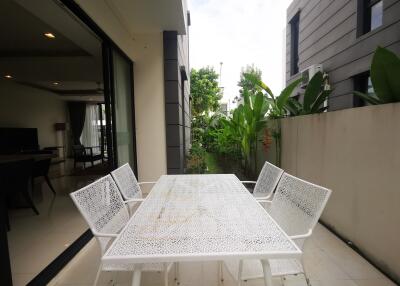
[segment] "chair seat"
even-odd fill
[[[96,161],[98,160],[101,160],[103,156],[101,155],[103,154],[94,154],[93,156],[89,155],[79,155],[75,156],[75,160],[77,161],[84,162],[82,161],[89,162],[93,160]]]
[[[304,270],[301,263],[299,259],[270,259],[269,261],[270,263],[272,276],[278,276],[293,275],[297,274],[304,273]],[[246,280],[253,279],[263,278],[263,271],[261,261],[253,259],[255,260],[243,260],[242,280]],[[238,281],[239,260],[229,260],[224,262],[226,267],[233,277]]]
[[[103,262],[102,270],[105,271],[133,271],[136,265],[132,264],[125,264],[121,263],[121,264],[109,262],[105,262],[104,264]],[[155,272],[160,271],[158,272],[164,271],[164,264],[162,263],[147,263],[142,265],[142,271],[147,272]],[[172,265],[172,263],[167,264],[169,265],[167,270],[169,271]]]

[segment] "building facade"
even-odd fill
[[[186,155],[190,147],[190,97],[189,72],[188,49],[188,36],[178,35],[177,31],[164,31],[163,36],[164,60],[165,109],[167,156],[167,174],[179,174],[184,173]]]
[[[68,195],[128,162],[140,182],[157,181],[162,175],[185,173],[185,157],[190,147],[190,117],[189,32],[190,16],[185,0],[92,0],[43,0],[37,1],[15,0],[1,0],[0,5],[0,29],[3,35],[0,39],[0,155],[15,156],[15,160],[0,159],[0,184],[9,190],[7,194],[18,197],[23,191],[25,200],[10,203],[4,192],[0,199],[0,285],[47,285],[63,268],[92,239],[92,232]],[[47,184],[42,184],[42,178],[35,181],[39,169]],[[143,193],[151,190],[146,183],[143,187]],[[24,249],[24,256],[20,257],[20,249]],[[27,215],[19,215],[27,209]],[[36,257],[32,261],[26,257]]]
[[[188,40],[190,17],[185,0],[175,0],[168,3],[161,1],[122,1],[117,4],[112,1],[84,1],[76,0],[78,4],[92,19],[133,61],[136,132],[137,160],[139,180],[146,181],[155,179],[164,174],[171,173],[183,173],[186,150],[190,149],[189,82],[189,63]],[[153,7],[157,7],[155,14]]]
[[[324,72],[328,73],[333,91],[328,101],[329,111],[355,107],[365,105],[362,101],[353,95],[354,89],[364,92],[371,91],[371,85],[369,77],[370,64],[375,50],[377,46],[385,47],[396,53],[400,53],[400,0],[345,0],[341,1],[319,0],[294,0],[287,9],[286,58],[286,84],[300,77],[302,71],[313,65],[322,64]]]

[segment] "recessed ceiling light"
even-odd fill
[[[59,82],[53,82],[53,85],[59,85]]]
[[[6,74],[8,75],[3,76],[8,79],[12,79],[13,78],[12,75]]]
[[[55,37],[55,35],[53,33],[49,32],[45,33],[44,32],[44,36],[48,37],[46,38],[54,39]]]

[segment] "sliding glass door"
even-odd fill
[[[133,80],[132,62],[116,50],[112,50],[112,65],[113,87],[114,102],[113,107],[115,124],[116,144],[114,148],[116,148],[116,162],[118,166],[120,166],[128,162],[135,171],[136,169],[136,152],[135,139],[134,116]]]

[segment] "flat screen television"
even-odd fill
[[[9,154],[18,153],[24,151],[31,151],[39,149],[38,138],[38,132],[37,128],[0,128],[0,154]]]

